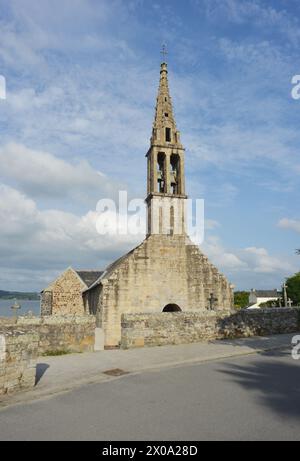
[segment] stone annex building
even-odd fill
[[[171,98],[169,92],[167,63],[161,63],[160,80],[153,127],[149,150],[147,154],[147,236],[141,244],[109,266],[106,270],[97,277],[97,271],[93,271],[93,276],[89,278],[90,283],[86,283],[80,273],[70,269],[44,291],[42,298],[42,314],[71,312],[82,311],[96,315],[98,327],[103,328],[105,347],[119,346],[121,335],[121,313],[155,313],[173,311],[195,311],[212,308],[210,299],[214,299],[216,305],[222,310],[230,310],[233,305],[233,288],[227,280],[190,239],[186,233],[186,218],[185,206],[187,198],[185,191],[184,157],[185,151],[180,140],[180,134],[176,127]],[[57,288],[57,281],[63,295],[54,294],[53,286]],[[71,307],[67,307],[66,299],[71,295],[74,301]],[[74,283],[70,284],[70,275]],[[61,298],[61,309],[59,304]]]
[[[60,275],[46,288],[41,293],[41,311],[43,316],[50,315],[74,314],[79,315],[85,315],[85,309],[83,301],[83,291],[90,287],[102,274],[104,272],[95,270],[77,271],[70,267],[69,267]]]

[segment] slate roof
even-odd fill
[[[91,290],[95,287],[101,283],[101,275],[106,278],[107,277],[111,274],[114,269],[125,259],[131,254],[138,248],[144,244],[144,241],[136,247],[131,250],[126,254],[122,256],[107,267],[105,271],[101,272],[99,277],[90,285],[88,287],[84,292]]]
[[[275,290],[254,290],[254,294],[259,298],[277,298],[281,296],[281,294],[278,290],[274,289]]]
[[[103,271],[91,270],[76,270],[76,272],[85,284],[89,287],[103,274]]]

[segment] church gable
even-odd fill
[[[56,278],[41,294],[41,315],[58,315],[73,314],[80,315],[84,314],[84,308],[82,296],[82,291],[87,288],[87,285],[73,268],[70,267]]]
[[[96,286],[85,293],[93,300],[99,308],[101,327],[105,329],[106,345],[111,346],[119,345],[121,330],[121,313],[151,312],[156,313],[168,311],[170,305],[176,306],[176,311],[186,311],[205,310],[211,308],[211,293],[213,293],[214,309],[230,310],[233,301],[231,288],[225,277],[215,268],[201,252],[198,247],[194,245],[184,236],[171,236],[151,235],[140,245],[127,255],[119,260],[113,267],[101,280],[101,289],[95,297]]]

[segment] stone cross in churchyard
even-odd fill
[[[218,301],[218,298],[215,298],[213,293],[211,293],[209,299],[208,297],[209,305],[210,310],[213,310],[214,304],[214,303]]]
[[[293,301],[289,298],[287,302],[287,305],[290,309],[292,307]]]
[[[288,285],[287,287],[286,283],[283,284],[283,289],[284,303],[284,307],[288,307],[288,302],[287,291]]]

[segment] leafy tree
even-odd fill
[[[234,293],[234,307],[238,309],[244,308],[248,306],[249,304],[249,295],[250,293],[246,291],[238,291]]]
[[[293,301],[293,305],[296,306],[300,305],[300,271],[293,276],[287,279],[286,283],[287,287],[287,294],[289,298]]]

